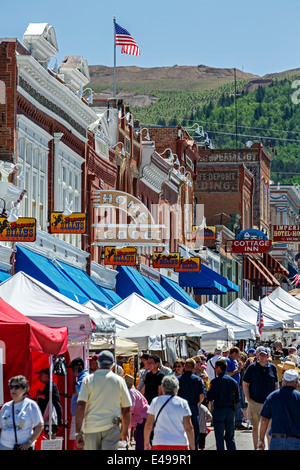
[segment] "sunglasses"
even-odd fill
[[[17,390],[21,388],[21,385],[9,385],[9,389],[12,390],[13,389]]]
[[[173,367],[178,368],[184,367],[181,365],[176,365]]]

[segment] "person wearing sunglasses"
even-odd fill
[[[178,377],[179,376],[183,374],[184,370],[185,361],[183,359],[179,358],[175,360],[174,363],[173,367],[174,375]]]
[[[35,401],[26,396],[29,389],[29,385],[27,380],[24,376],[20,375],[11,378],[8,384],[12,400],[4,404],[0,412],[0,450],[28,450],[34,448],[34,443],[41,433],[43,429],[44,421],[39,407]]]

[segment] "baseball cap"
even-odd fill
[[[98,358],[98,354],[94,354],[93,356],[89,357],[88,356],[88,360],[97,360]]]
[[[250,353],[256,354],[254,353],[256,352],[254,348],[250,348],[248,351],[248,355]]]
[[[268,348],[260,346],[257,350],[257,352],[261,354],[262,353],[268,355],[269,353],[269,352]]]
[[[99,365],[112,365],[114,362],[114,357],[112,353],[110,351],[106,350],[101,352],[100,352],[98,356],[98,361]]]
[[[297,371],[293,369],[288,369],[290,370],[286,370],[283,375],[283,380],[286,382],[297,382],[295,381],[299,380],[299,375]]]
[[[70,368],[74,368],[72,367],[79,366],[84,367],[84,363],[82,358],[80,357],[76,357],[78,358],[74,358],[68,366]]]

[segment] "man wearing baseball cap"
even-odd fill
[[[127,440],[128,430],[130,422],[130,408],[132,403],[127,386],[123,378],[111,371],[114,361],[114,355],[108,350],[99,352],[98,361],[99,368],[92,374],[87,375],[82,382],[78,397],[76,412],[76,441],[77,445],[80,450],[117,450],[120,440]],[[120,423],[122,426],[120,430]]]
[[[299,379],[299,373],[294,369],[290,369],[285,371],[283,375],[282,386],[280,389],[273,392],[267,397],[261,412],[262,419],[260,431],[260,438],[258,445],[258,450],[264,450],[264,438],[269,425],[270,420],[272,420],[272,432],[270,446],[270,450],[300,450],[300,394],[297,390]]]
[[[257,360],[248,366],[243,377],[243,388],[246,399],[248,403],[248,417],[253,427],[252,430],[252,434],[254,449],[256,449],[258,444],[258,435],[261,418],[260,414],[264,403],[268,395],[275,390],[279,388],[278,375],[276,366],[268,360],[269,352],[267,348],[261,346],[256,350]]]

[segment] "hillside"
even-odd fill
[[[234,69],[217,69],[201,65],[197,67],[183,67],[179,66],[144,69],[136,67],[120,67],[117,71],[117,84],[118,96],[130,105],[135,119],[139,119],[142,126],[159,125],[182,125],[189,128],[196,123],[202,126],[216,148],[235,148],[236,140],[238,148],[243,148],[248,140],[262,142],[270,151],[273,157],[271,169],[273,182],[300,184],[300,107],[297,103],[299,85],[296,89],[291,86],[295,80],[300,78],[300,68],[283,72],[270,74],[260,77],[236,70],[237,90],[236,103],[234,97],[235,90]],[[113,69],[102,66],[90,66],[91,81],[90,86],[102,95],[110,96],[113,85]],[[195,135],[194,136],[201,144],[201,139]],[[296,99],[292,100],[293,93]]]

